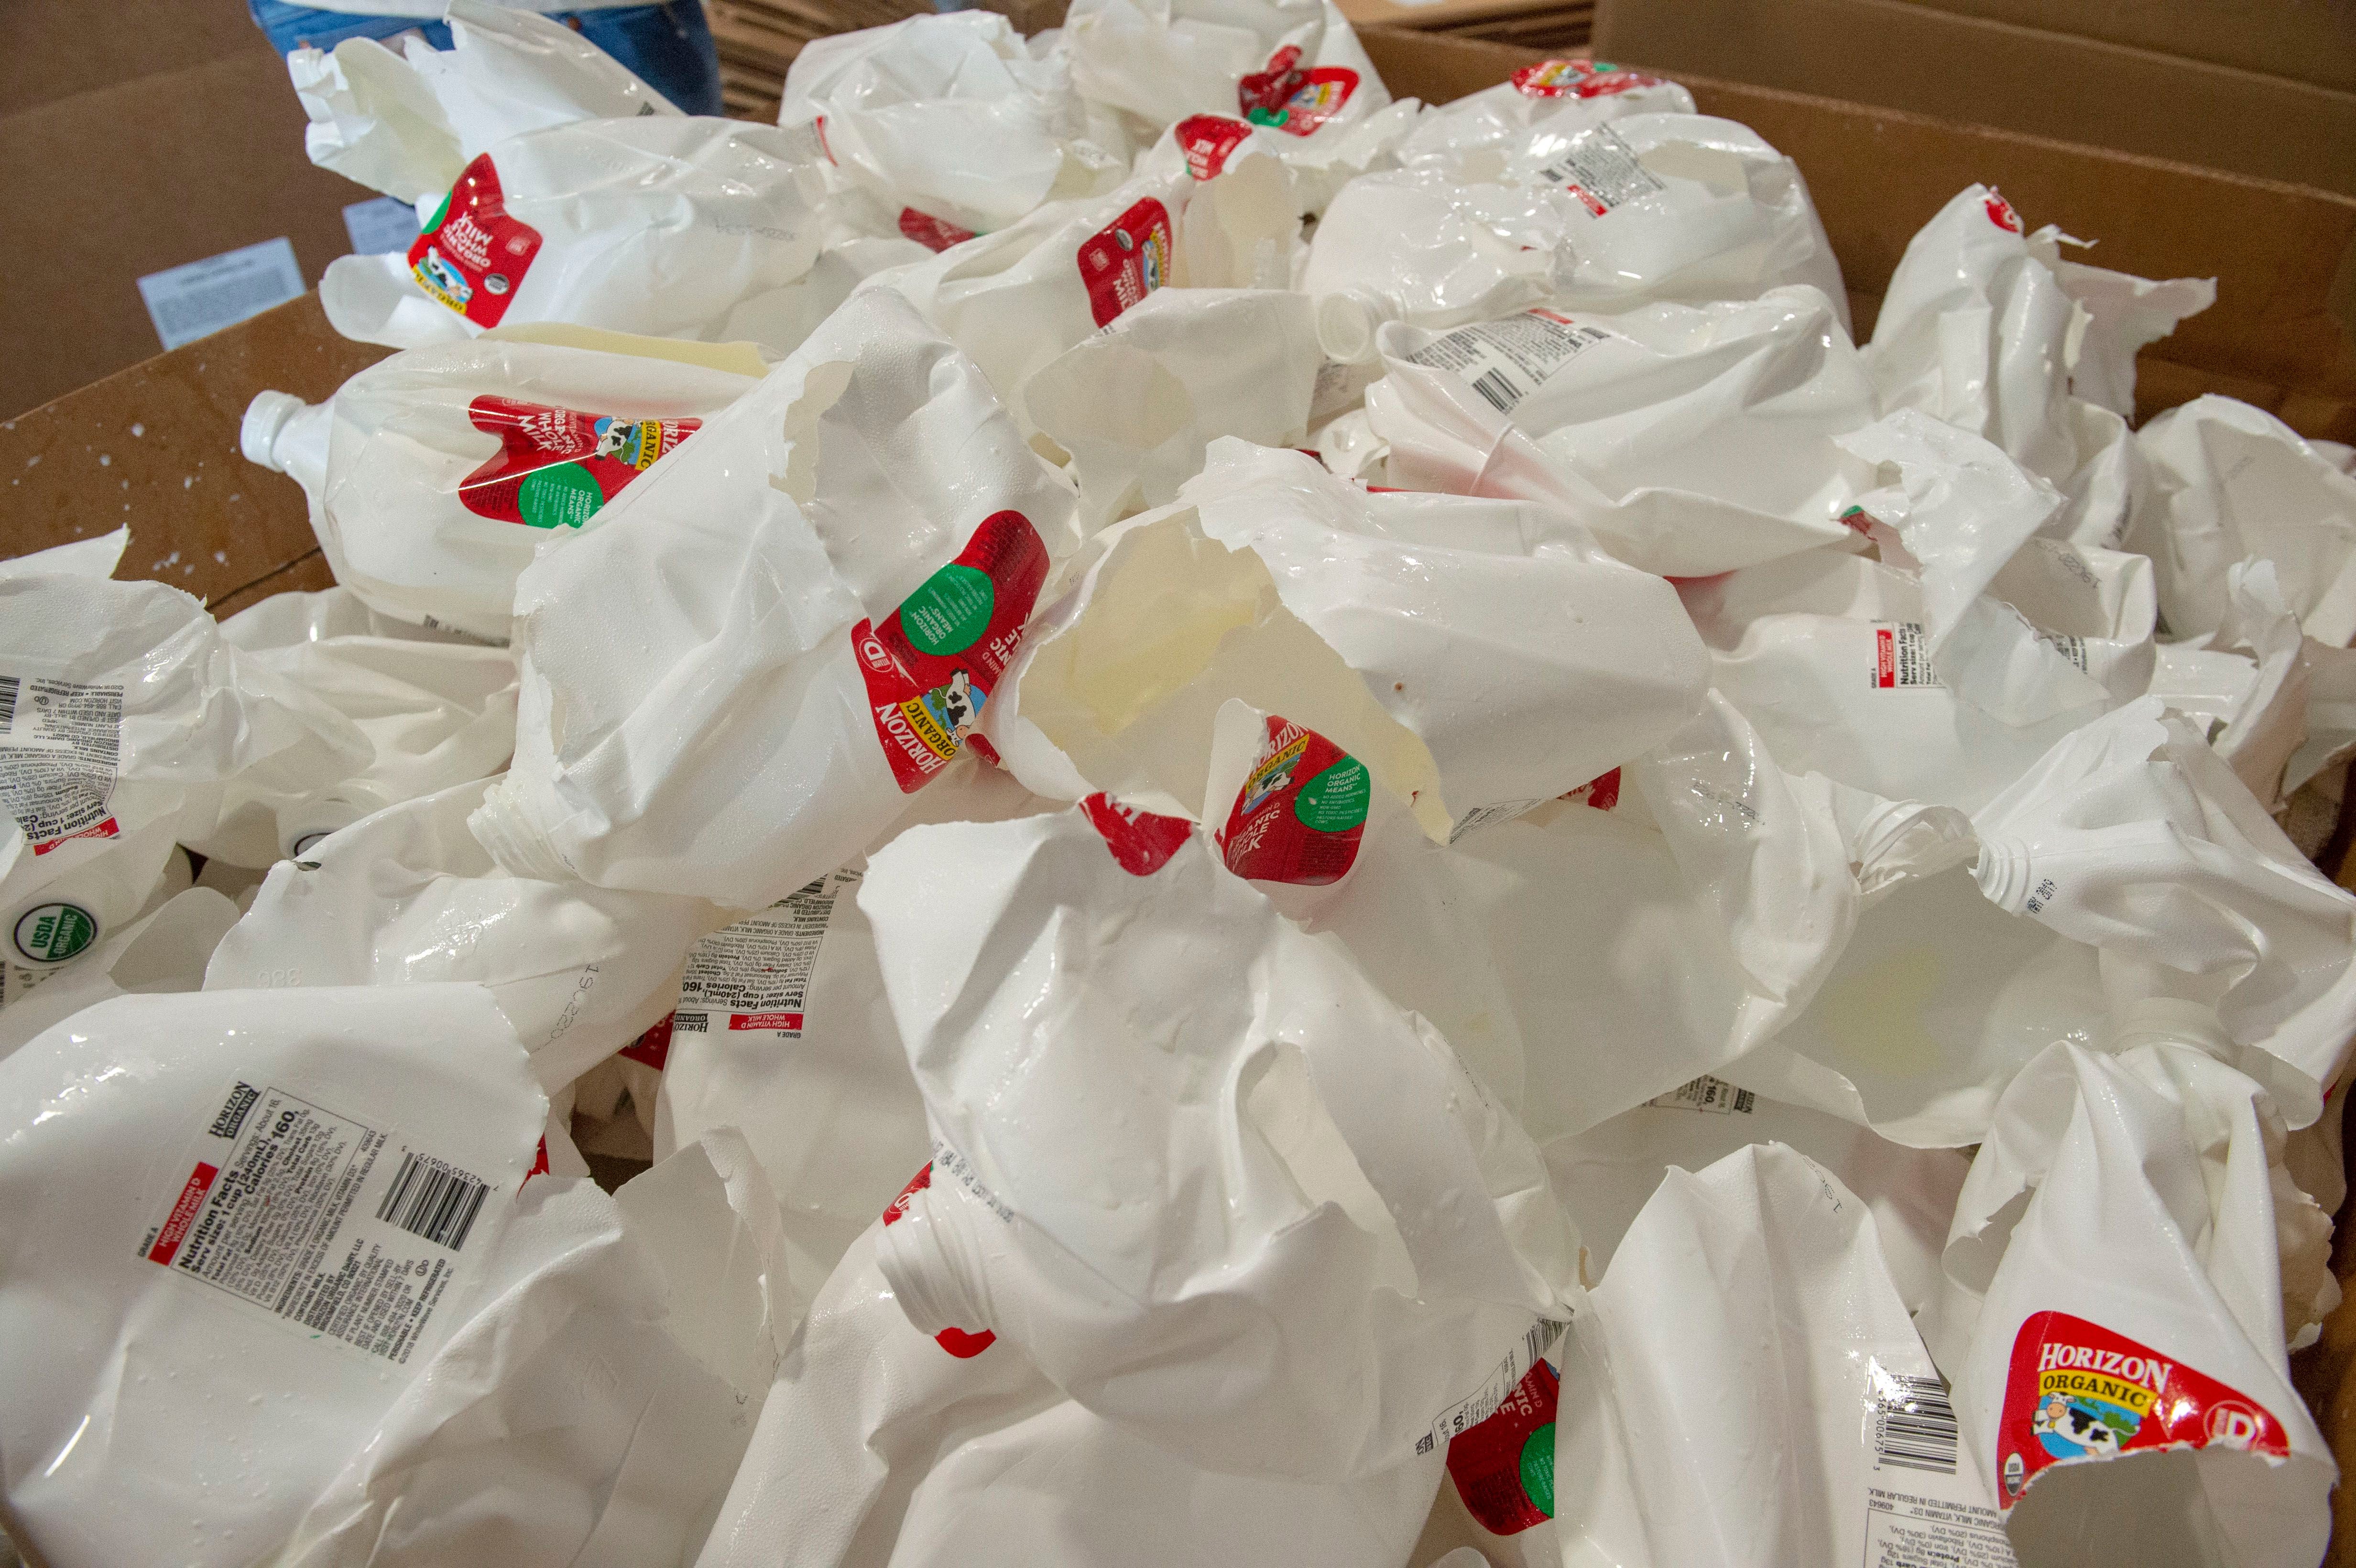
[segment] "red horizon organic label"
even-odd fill
[[[659,1072],[665,1068],[672,1040],[676,1012],[667,1014],[643,1032],[632,1044],[622,1049],[617,1054]]]
[[[1081,244],[1077,253],[1077,263],[1096,325],[1104,326],[1169,281],[1173,253],[1173,229],[1167,210],[1158,199],[1148,197],[1138,201],[1102,230]]]
[[[2285,1427],[2265,1406],[2221,1381],[2111,1329],[2061,1311],[2032,1313],[2015,1336],[1997,1435],[1998,1508],[2008,1512],[2040,1472],[2051,1467],[2157,1449],[2221,1447],[2286,1459],[2290,1451]]]
[[[1106,842],[1117,863],[1132,876],[1149,876],[1165,865],[1184,843],[1194,827],[1189,820],[1146,812],[1098,792],[1079,802],[1084,815]]]
[[[428,295],[483,328],[498,325],[543,241],[540,231],[508,215],[498,176],[488,154],[472,159],[406,255],[412,277]]]
[[[1191,176],[1197,181],[1212,179],[1223,171],[1226,158],[1250,135],[1252,126],[1242,121],[1219,115],[1197,114],[1177,122],[1173,133],[1175,144],[1184,155]]]
[[[2023,226],[2017,210],[1996,190],[1990,189],[1985,200],[1985,210],[1988,219],[1996,227],[2016,235],[2022,233]]]
[[[1046,579],[1046,549],[1023,514],[1008,508],[984,518],[956,558],[934,572],[879,625],[862,620],[851,635],[880,744],[902,793],[915,793],[960,754],[972,736],[990,692],[1003,673]]]
[[[1574,97],[1587,99],[1616,94],[1640,87],[1663,85],[1663,79],[1601,61],[1549,59],[1521,68],[1510,79],[1515,89],[1526,96],[1545,98]]]
[[[897,223],[903,236],[937,253],[976,237],[976,232],[936,216],[905,206],[898,216]]]
[[[631,420],[485,394],[470,400],[466,414],[475,429],[500,439],[502,449],[461,480],[457,497],[476,516],[536,528],[581,527],[635,478],[701,427],[698,418]]]
[[[1238,83],[1238,105],[1248,122],[1306,137],[1340,112],[1358,85],[1358,72],[1346,67],[1300,68],[1301,49],[1287,44],[1274,52],[1263,70],[1242,77]]]
[[[1468,1512],[1489,1532],[1501,1536],[1515,1534],[1553,1519],[1555,1430],[1560,1381],[1554,1367],[1541,1358],[1491,1415],[1451,1439],[1445,1466]]]
[[[1258,754],[1216,839],[1229,870],[1248,879],[1297,885],[1323,885],[1341,880],[1354,864],[1371,800],[1371,779],[1364,764],[1312,730],[1269,714]]]
[[[959,1359],[969,1359],[980,1354],[994,1342],[994,1330],[972,1332],[949,1327],[933,1337],[945,1351]],[[887,1228],[905,1217],[914,1194],[931,1184],[932,1164],[928,1161],[901,1190],[883,1212],[880,1222]]]

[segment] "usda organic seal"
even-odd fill
[[[78,905],[62,901],[41,904],[28,910],[16,921],[12,934],[16,950],[27,964],[60,964],[80,954],[93,943],[99,928],[93,914]]]

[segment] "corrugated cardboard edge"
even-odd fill
[[[1665,68],[1985,123],[2356,194],[2356,93],[2136,46],[1891,0],[1600,0],[1593,38],[1600,54],[1644,59]]]
[[[387,350],[337,337],[311,293],[237,325],[106,378],[0,425],[0,556],[10,557],[129,527],[132,537],[117,576],[167,581],[227,614],[276,591],[332,586],[297,484],[244,460],[236,437],[245,407],[256,392],[272,388],[318,402]]]

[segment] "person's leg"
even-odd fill
[[[686,113],[716,116],[723,112],[717,51],[700,0],[669,0],[666,4],[623,6],[563,13],[562,19],[648,83]]]
[[[345,39],[357,37],[387,39],[406,32],[416,32],[435,48],[445,49],[451,46],[446,23],[416,16],[356,15],[285,4],[279,0],[248,0],[249,14],[282,55],[305,47],[330,49]]]

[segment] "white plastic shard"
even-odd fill
[[[1034,373],[1023,387],[1024,406],[1043,434],[1068,453],[1079,489],[1081,528],[1089,533],[1126,515],[1174,501],[1183,484],[1202,471],[1209,442],[1226,435],[1272,448],[1303,443],[1322,366],[1310,303],[1301,294],[1277,290],[1170,289],[1157,292]]]
[[[423,208],[423,230],[407,251],[337,258],[319,283],[328,320],[344,336],[404,349],[462,341],[504,323],[562,323],[668,337],[713,340],[739,303],[795,283],[809,272],[820,250],[820,176],[796,157],[793,140],[779,128],[706,117],[653,114],[571,122],[506,137],[469,159],[437,206]]]
[[[2316,727],[2319,748],[2299,770],[2291,766],[2310,738],[2309,700],[2319,670],[2348,664],[2347,650],[2328,649],[2307,639],[2286,604],[2273,562],[2254,558],[2228,568],[2228,609],[2219,630],[2161,645],[2149,691],[2207,733],[2211,744],[2269,812],[2280,810],[2287,797],[2321,769],[2321,761],[2344,746],[2344,725],[2337,727],[2327,708]],[[2325,674],[2324,703],[2330,702],[2331,676]]]
[[[2090,724],[2064,741],[1973,820],[1981,847],[1974,875],[1991,903],[2104,952],[2106,973],[2149,992],[2212,1008],[2234,1050],[2233,1064],[2265,1086],[2291,1125],[2305,1126],[2322,1113],[2324,1088],[2337,1079],[2356,1026],[2356,898],[2325,880],[2295,848],[2220,756],[2149,698]]]
[[[1902,1562],[1917,1552],[2008,1564],[1989,1483],[1969,1453],[1958,1454],[1954,1410],[1889,1273],[1873,1212],[1830,1172],[1784,1146],[1769,1143],[1737,1151],[1694,1175],[1674,1168],[1628,1231],[1565,1346],[1553,1454],[1555,1530],[1568,1562],[1607,1562],[1649,1568]]]
[[[246,458],[293,477],[304,486],[315,531],[340,585],[380,615],[502,645],[509,639],[515,580],[542,544],[576,538],[624,488],[755,384],[766,368],[742,345],[721,350],[617,334],[541,328],[529,338],[505,327],[495,336],[394,355],[349,379],[328,402],[306,406],[286,393],[263,391],[248,409],[240,435]]]
[[[2329,1221],[2284,1171],[2282,1121],[2262,1086],[2223,1062],[2233,1049],[2202,1008],[2149,1002],[2102,1051],[2057,1042],[2010,1084],[1963,1191],[1944,1263],[1952,1288],[1930,1333],[1954,1383],[1955,1403],[1976,1461],[1991,1476],[2022,1562],[2070,1561],[2113,1550],[2190,1563],[2308,1564],[2324,1550],[2336,1465],[2289,1378],[2285,1343],[2336,1300],[2328,1268]]]
[[[1625,561],[1675,578],[1711,575],[1847,539],[1837,515],[1873,481],[1870,471],[1833,442],[1872,421],[1874,393],[1826,297],[1812,288],[1782,288],[1753,301],[1699,306],[1662,303],[1611,316],[1545,308],[1438,334],[1395,325],[1379,333],[1386,377],[1367,392],[1366,408],[1374,432],[1388,442],[1390,480],[1408,487],[1537,500],[1569,514]]]
[[[1199,1467],[1066,1398],[1012,1345],[985,1336],[926,1336],[911,1326],[873,1261],[877,1236],[899,1220],[899,1203],[854,1242],[819,1295],[805,1329],[786,1350],[750,1447],[699,1558],[698,1568],[841,1568],[889,1562],[902,1568],[1140,1568],[1279,1561],[1317,1568],[1410,1568],[1409,1553],[1441,1468],[1437,1449],[1367,1480],[1332,1486]]]
[[[431,197],[450,187],[467,161],[512,134],[587,120],[680,114],[666,99],[603,50],[553,18],[478,0],[450,0],[446,12],[453,48],[440,51],[412,37],[400,53],[371,38],[351,37],[329,52],[305,47],[288,54],[287,67],[309,121],[305,145],[311,162],[409,202]]]
[[[1087,1410],[1204,1468],[1330,1483],[1367,1480],[1411,1463],[1522,1379],[1575,1292],[1575,1238],[1548,1191],[1536,1149],[1429,1026],[1391,1006],[1339,948],[1301,932],[1181,821],[1109,820],[1110,843],[1087,814],[1074,811],[997,824],[911,829],[873,856],[860,895],[935,1136],[934,1175],[877,1238],[877,1266],[916,1329],[996,1334]]]
[[[2276,418],[2246,404],[2212,393],[2155,417],[2134,438],[2150,471],[2151,487],[2136,510],[2123,547],[2150,555],[2158,577],[2161,611],[2179,637],[2218,630],[2226,613],[2227,571],[2252,555],[2273,562],[2286,605],[2308,635],[2333,648],[2356,641],[2356,480]]]
[[[2182,320],[2206,310],[2216,302],[2216,280],[2186,278],[2158,282],[2069,260],[2060,252],[2063,243],[2081,250],[2094,249],[2091,242],[2078,241],[2050,224],[2025,238],[2030,252],[2052,270],[2063,290],[2079,307],[2083,323],[2071,364],[2072,396],[2126,420],[2135,415],[2136,356],[2141,349],[2172,334]]]
[[[297,796],[350,776],[368,765],[375,748],[347,717],[234,647],[196,599],[159,582],[113,581],[76,571],[0,575],[0,931],[7,962],[43,967],[70,961],[145,906],[177,837],[199,841],[219,824],[218,789],[229,784]]]
[[[680,967],[696,940],[726,922],[727,913],[698,899],[511,875],[497,866],[466,828],[492,781],[476,781],[385,809],[318,840],[301,857],[273,865],[248,912],[222,941],[205,976],[209,990],[363,986],[390,989],[451,980],[485,985],[531,1056],[534,1074],[551,1093],[640,1036],[669,1009]]]
[[[1666,584],[1610,560],[1577,527],[1538,507],[1424,495],[1375,495],[1329,474],[1312,457],[1219,440],[1178,502],[1097,535],[1070,592],[1044,612],[1012,667],[1004,696],[984,713],[984,731],[1008,766],[1034,793],[1069,801],[1100,790],[1155,811],[1206,820],[1201,796],[1215,712],[1231,697],[1312,729],[1362,762],[1437,841],[1474,812],[1555,798],[1655,743],[1689,716],[1701,698],[1703,652]]]
[[[1128,172],[1126,148],[1096,145],[1064,58],[1033,59],[1009,21],[990,12],[973,11],[913,16],[887,26],[812,39],[795,57],[787,76],[778,123],[815,139],[833,183],[865,195],[897,231],[932,248],[1012,224],[1048,199],[1100,194],[1121,183]]]
[[[528,568],[518,584],[522,706],[515,763],[473,819],[475,832],[512,874],[702,898],[743,912],[764,908],[858,855],[963,750],[1050,572],[1076,545],[1069,487],[1028,448],[974,365],[888,289],[858,293],[800,349],[618,501],[597,529]]]

